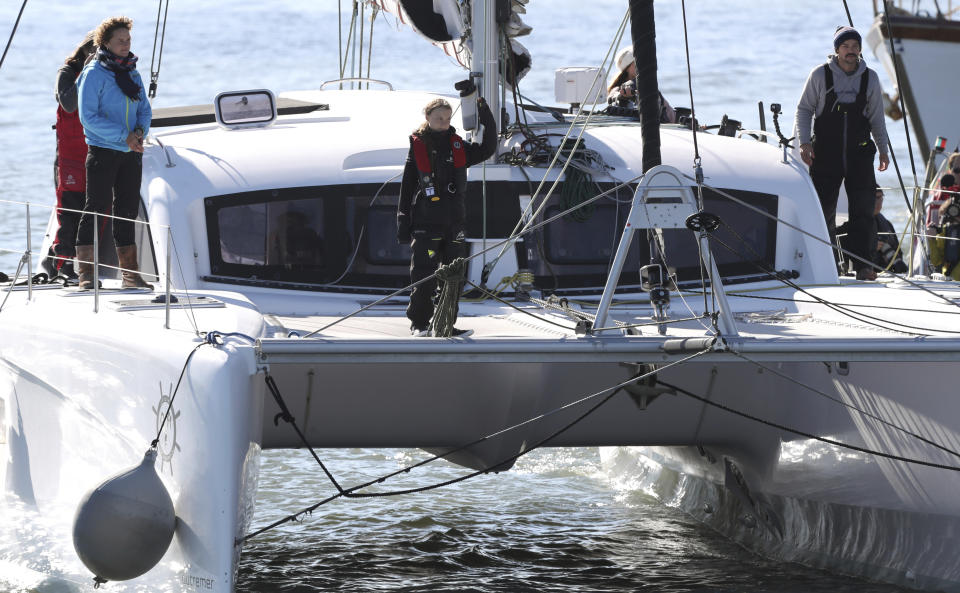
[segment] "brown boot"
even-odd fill
[[[78,278],[78,285],[80,290],[86,290],[93,289],[94,275],[94,267],[93,263],[94,257],[94,250],[93,245],[77,245],[76,250]]]
[[[152,285],[144,281],[138,272],[139,268],[137,254],[137,246],[133,243],[132,245],[120,246],[116,247],[122,278],[122,288],[142,288],[153,289]]]

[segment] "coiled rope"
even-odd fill
[[[440,266],[436,273],[437,280],[441,283],[433,317],[433,336],[438,337],[451,337],[457,315],[459,298],[465,282],[466,260],[462,257],[454,259],[451,263]]]

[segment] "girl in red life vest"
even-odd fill
[[[78,223],[85,203],[85,165],[87,146],[78,114],[77,79],[85,64],[94,51],[93,34],[92,30],[60,67],[57,74],[55,92],[57,104],[55,179],[56,187],[58,229],[47,256],[40,264],[50,278],[62,276],[72,280],[76,279],[72,260],[75,255],[75,242]]]
[[[466,257],[465,214],[466,168],[491,157],[496,150],[497,130],[493,116],[483,99],[479,100],[479,116],[484,129],[482,143],[466,143],[449,124],[454,110],[446,100],[439,98],[431,101],[424,107],[425,121],[410,137],[410,148],[404,170],[397,213],[398,241],[402,244],[410,243],[413,252],[411,262],[411,282],[415,283],[433,275],[441,264],[448,264],[458,257]],[[430,321],[434,311],[433,299],[437,284],[434,277],[413,288],[407,310],[413,336],[429,336]],[[466,336],[468,331],[454,329],[453,336]]]

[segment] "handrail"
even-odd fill
[[[153,230],[166,231],[167,258],[165,291],[166,303],[166,318],[165,327],[169,328],[169,311],[171,299],[172,284],[170,276],[170,259],[172,255],[172,230],[170,225],[122,217],[110,214],[93,213],[95,218],[94,227],[94,259],[92,263],[94,267],[94,312],[99,312],[99,271],[101,266],[121,271],[134,271],[117,266],[112,266],[99,263],[99,222],[102,217],[117,220],[124,220],[137,224],[146,225]],[[26,248],[22,257],[27,259],[27,275],[28,300],[33,298],[32,248],[31,207],[45,208],[52,211],[56,210],[83,214],[85,210],[65,208],[49,204],[37,204],[27,201],[0,199],[0,205],[21,206],[25,208],[26,214]],[[135,270],[139,273],[160,280],[159,270],[155,273],[142,272]],[[15,250],[0,246],[0,252],[21,253],[19,249]]]
[[[362,77],[349,77],[345,78],[341,78],[322,82],[320,86],[320,90],[323,90],[327,85],[348,82],[359,82],[374,83],[384,85],[392,92],[394,89],[392,84],[386,81],[377,79]]]

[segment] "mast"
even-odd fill
[[[631,35],[637,72],[637,82],[636,86],[641,125],[643,146],[642,153],[642,165],[644,173],[661,164],[660,137],[659,132],[660,104],[657,74],[657,61],[655,37],[654,0],[629,0],[631,19]]]
[[[479,78],[475,79],[480,95],[484,97],[496,121],[500,124],[499,61],[499,29],[497,25],[496,15],[497,11],[496,0],[474,0],[471,4],[472,68],[471,77],[479,73]]]

